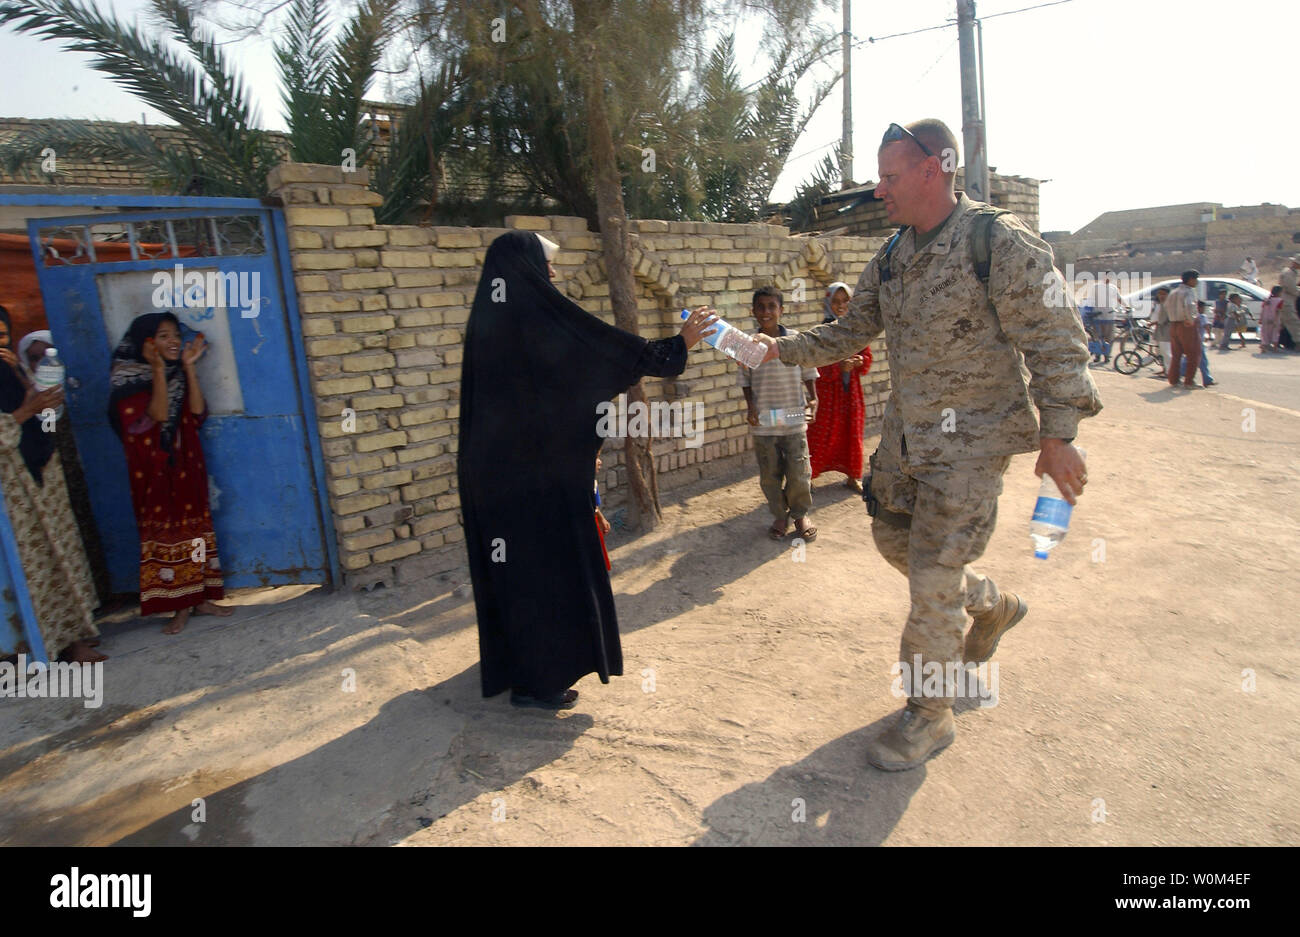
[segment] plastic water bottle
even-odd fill
[[[721,352],[747,367],[754,368],[761,364],[766,353],[766,346],[720,318],[710,328],[714,329],[713,334],[704,336],[703,340]],[[681,309],[681,319],[686,320],[691,313],[688,309]]]
[[[53,387],[62,387],[65,379],[65,368],[58,356],[56,347],[46,348],[43,358],[37,366],[34,375],[34,384],[37,391],[42,392]],[[64,407],[62,404],[56,409],[55,419],[62,418],[64,411]]]
[[[759,412],[759,426],[791,427],[806,424],[806,409],[801,408],[776,408]]]
[[[1030,524],[1030,535],[1033,541],[1035,558],[1046,559],[1051,549],[1061,542],[1066,536],[1073,507],[1063,498],[1055,480],[1045,473],[1042,477],[1042,482]],[[1086,450],[1078,448],[1079,455],[1086,461]]]

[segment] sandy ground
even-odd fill
[[[1300,411],[1213,389],[1173,393],[1154,380],[1095,371],[1107,410],[1083,428],[1092,478],[1067,540],[1046,563],[1032,559],[1026,527],[1037,485],[1029,455],[1014,459],[983,570],[1030,601],[1030,614],[999,646],[997,706],[959,705],[956,743],[917,771],[888,775],[865,765],[863,745],[901,706],[888,689],[907,603],[905,581],[874,553],[862,504],[834,475],[818,480],[815,499],[820,536],[803,557],[762,537],[767,521],[752,474],[719,488],[676,491],[661,529],[640,538],[614,534],[612,557],[628,674],[607,686],[587,677],[577,709],[556,716],[479,698],[473,606],[463,576],[366,596],[291,589],[245,596],[234,620],[197,619],[181,638],[165,638],[156,619],[106,627],[107,697],[99,710],[71,700],[4,700],[0,728],[0,843],[711,844],[1292,844],[1300,843],[1300,649],[1297,645],[1300,476]],[[1300,357],[1262,362],[1250,351],[1233,364],[1295,382]]]

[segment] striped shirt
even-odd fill
[[[751,387],[755,409],[761,414],[774,410],[803,410],[806,405],[804,381],[815,381],[819,375],[818,369],[786,364],[777,358],[752,369],[740,365],[738,382],[740,387]],[[750,426],[752,435],[783,436],[798,433],[806,433],[806,424],[796,426],[766,425]],[[780,335],[797,335],[797,331],[779,325]]]

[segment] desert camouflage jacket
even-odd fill
[[[1295,269],[1288,266],[1282,270],[1279,278],[1279,282],[1283,290],[1283,295],[1289,296],[1295,299],[1300,293],[1300,285],[1297,284],[1300,280]]]
[[[1041,437],[1075,438],[1078,421],[1101,410],[1099,395],[1087,368],[1089,354],[1070,290],[1054,267],[1051,248],[1012,214],[999,215],[992,228],[990,273],[987,290],[976,275],[970,242],[970,226],[981,204],[964,196],[937,236],[918,253],[911,228],[900,237],[890,257],[891,279],[880,283],[882,248],[861,275],[848,312],[837,320],[776,341],[781,360],[803,366],[820,366],[848,357],[884,331],[887,343],[892,387],[886,407],[881,445],[895,452],[906,451],[906,462],[924,464],[1037,450]]]

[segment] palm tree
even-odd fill
[[[783,207],[787,222],[794,231],[805,231],[815,228],[821,220],[817,211],[821,200],[838,189],[841,176],[840,148],[838,143],[833,152],[825,156],[814,168],[813,173],[797,186],[795,196]]]
[[[384,195],[384,202],[375,211],[378,223],[410,223],[418,213],[421,223],[430,223],[439,206],[448,152],[462,139],[469,119],[470,96],[466,63],[458,58],[444,63],[429,80],[420,79],[413,101],[405,107],[395,127],[386,152],[376,161],[372,177],[375,189]]]
[[[25,132],[2,148],[6,168],[13,172],[47,146],[64,155],[78,155],[140,167],[175,192],[208,195],[259,195],[265,193],[266,175],[280,160],[270,135],[257,127],[257,112],[247,96],[245,81],[212,38],[199,28],[182,0],[150,0],[154,11],[184,52],[136,26],[126,25],[76,0],[0,0],[0,23],[51,41],[62,41],[67,50],[92,54],[91,65],[175,122],[182,134],[161,136],[131,125],[94,124],[76,120],[57,120]]]
[[[816,48],[792,62],[789,44],[779,49],[765,78],[751,91],[740,86],[735,60],[734,36],[721,37],[701,78],[698,130],[692,147],[703,193],[701,217],[713,221],[748,222],[762,217],[773,188],[795,144],[813,113],[832,89],[839,76],[817,86],[808,107],[801,109],[794,86],[821,55]]]
[[[14,173],[48,147],[65,156],[79,156],[135,167],[152,174],[159,186],[179,194],[263,197],[268,172],[284,159],[331,164],[343,163],[349,149],[359,167],[373,157],[374,129],[365,112],[364,97],[392,31],[398,0],[363,0],[332,43],[324,0],[292,0],[282,39],[275,47],[289,126],[287,154],[277,136],[257,127],[258,113],[247,95],[245,81],[211,34],[201,29],[183,0],[151,0],[152,10],[184,52],[143,29],[122,23],[77,0],[0,0],[0,23],[93,56],[91,65],[175,122],[177,132],[160,134],[135,125],[56,120],[24,132],[0,147],[0,161]],[[435,201],[439,166],[448,141],[455,134],[460,106],[450,102],[460,79],[456,68],[445,68],[421,88],[409,111],[409,125],[399,127],[387,152],[377,155],[375,179],[386,199],[378,214],[386,220],[405,220],[421,202]]]
[[[366,165],[374,139],[373,129],[364,118],[364,94],[377,72],[387,40],[391,34],[398,0],[367,0],[359,5],[336,42],[330,43],[326,0],[293,0],[288,11],[283,40],[275,45],[275,54],[283,86],[283,98],[289,130],[290,158],[296,162],[334,164],[345,158],[344,150],[351,150],[357,166]]]

